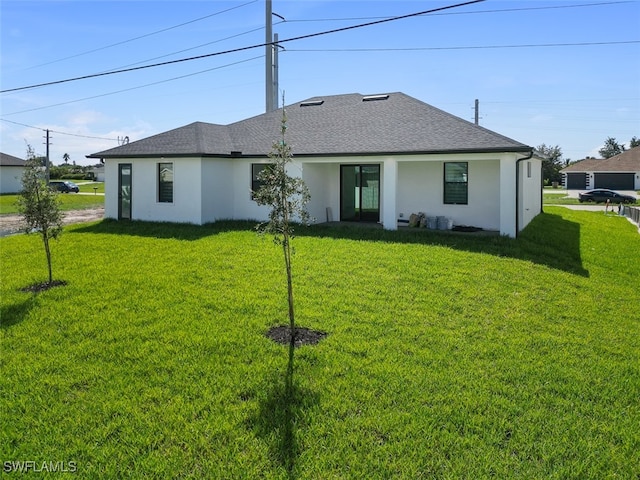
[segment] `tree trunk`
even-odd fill
[[[43,236],[43,240],[45,248],[47,259],[48,264],[49,280],[49,285],[51,285],[53,281],[52,278],[52,271],[51,256],[48,235],[44,231],[42,235]]]
[[[283,251],[285,259],[286,272],[287,276],[288,302],[288,308],[290,327],[290,343],[293,348],[295,341],[295,325],[294,304],[292,283],[291,254],[288,235],[285,235],[283,243]]]

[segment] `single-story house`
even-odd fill
[[[93,166],[90,170],[92,174],[95,181],[100,182],[104,182],[105,180],[105,172],[104,165],[101,164]]]
[[[310,191],[309,213],[318,221],[380,222],[385,229],[396,230],[399,222],[416,212],[445,217],[455,225],[473,226],[515,237],[542,209],[541,159],[531,147],[452,115],[402,93],[380,95],[350,94],[313,98],[286,106],[287,126],[286,141],[292,148],[294,158],[290,174],[302,177]],[[280,136],[281,111],[273,111],[227,125],[198,122],[88,156],[105,162],[105,218],[179,222],[202,224],[225,219],[265,220],[268,214],[267,207],[257,205],[250,192],[257,186],[257,175],[269,160],[267,155]]]
[[[640,147],[636,147],[606,159],[587,158],[570,165],[560,171],[563,177],[563,186],[568,189],[575,189],[586,190],[600,188],[619,190],[640,190]]]
[[[26,161],[14,156],[0,152],[0,194],[15,193],[22,191],[22,177]]]

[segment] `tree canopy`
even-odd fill
[[[619,154],[626,150],[624,144],[618,143],[616,139],[612,137],[608,137],[605,141],[603,148],[598,151],[600,155],[604,158],[609,158]]]
[[[547,146],[546,144],[542,144],[535,148],[545,159],[543,162],[543,179],[546,185],[555,182],[561,182],[561,177],[560,170],[565,166],[562,159],[563,154],[561,149],[558,145],[554,146]]]

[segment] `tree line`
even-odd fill
[[[49,167],[49,179],[56,179],[83,180],[94,180],[94,175],[92,170],[95,166],[87,166],[77,165],[75,161],[70,162],[71,158],[69,154],[65,153],[62,157],[64,162],[55,166],[51,160]],[[41,166],[46,167],[46,156],[36,155],[32,153],[32,161]]]

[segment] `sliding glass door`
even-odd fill
[[[340,165],[341,173],[340,177],[341,185],[341,196],[340,221],[355,221],[378,222],[380,217],[380,165]]]

